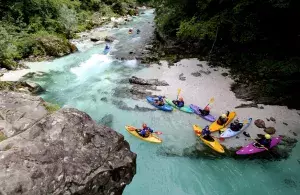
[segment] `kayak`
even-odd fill
[[[184,112],[191,113],[193,113],[193,110],[189,107],[186,106],[182,107],[177,107],[172,101],[172,100],[166,98],[165,101],[167,103],[173,107]]]
[[[232,137],[237,135],[243,131],[250,126],[251,122],[252,122],[252,118],[249,118],[247,123],[242,125],[244,126],[238,131],[234,131],[229,128],[226,129],[220,136],[220,137],[225,138],[227,138]]]
[[[147,96],[146,98],[149,103],[155,107],[161,110],[166,111],[171,111],[174,109],[172,107],[166,104],[162,106],[159,106],[155,104],[155,99],[153,97]]]
[[[265,151],[266,149],[262,147],[258,144],[255,142],[252,143],[242,148],[235,153],[238,155],[245,155],[259,153]],[[271,141],[270,148],[274,147],[274,146],[278,145],[281,140],[281,137],[273,137]],[[257,145],[259,146],[256,146]]]
[[[236,112],[230,112],[228,118],[227,122],[223,125],[219,125],[217,122],[217,119],[215,122],[210,125],[209,130],[212,132],[217,131],[227,126],[234,118],[236,116]]]
[[[143,137],[139,135],[136,131],[137,128],[136,128],[132,126],[127,125],[126,127],[125,125],[125,129],[132,135],[139,138],[140,139],[148,142],[155,143],[162,143],[162,140],[161,139],[157,137],[152,134],[151,133],[149,137]]]
[[[193,104],[191,104],[190,107],[193,111],[194,113],[207,120],[211,122],[214,122],[216,120],[215,117],[209,114],[205,116],[203,116],[199,110],[200,108],[201,110],[203,109]]]
[[[205,144],[214,150],[220,153],[224,153],[225,152],[223,147],[222,147],[220,143],[213,138],[211,140],[207,140],[203,138],[201,134],[202,128],[197,125],[193,125],[193,129],[195,133],[203,142]]]
[[[106,55],[109,53],[110,49],[109,47],[108,49],[104,49],[103,54]]]

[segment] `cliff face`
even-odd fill
[[[48,113],[44,106],[44,102],[41,98],[19,93],[0,91],[0,131],[5,140],[0,143],[0,194],[31,194],[83,194],[88,195],[115,194],[122,194],[125,186],[131,182],[136,170],[136,155],[130,151],[129,144],[125,141],[123,136],[108,127],[98,125],[86,114],[76,109],[62,109],[52,114]]]

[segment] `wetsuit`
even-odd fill
[[[181,108],[179,107],[184,107],[184,102],[182,101],[176,100],[171,101],[178,107]]]
[[[239,131],[243,126],[243,124],[241,123],[236,123],[238,124],[232,123],[230,125],[230,129],[233,131]]]
[[[144,129],[138,131],[139,135],[143,137],[149,137],[149,133],[153,133],[153,130],[151,128],[147,127],[146,128],[142,128]]]
[[[259,143],[267,148],[269,148],[271,144],[271,139],[268,139],[262,138],[258,140],[258,144]]]

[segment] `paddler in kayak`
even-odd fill
[[[206,116],[210,114],[210,109],[207,105],[203,110],[199,108],[199,112],[200,112],[202,116]]]
[[[107,45],[106,43],[105,50],[111,49],[110,48],[108,44]]]
[[[243,123],[241,123],[240,124],[239,119],[235,119],[233,123],[230,124],[230,129],[233,131],[238,131],[243,127]]]
[[[144,123],[142,126],[142,129],[138,129],[137,131],[140,136],[145,137],[149,137],[152,132],[153,134],[153,130]]]
[[[202,128],[201,134],[203,138],[207,140],[211,140],[212,139],[211,135],[211,131],[209,130],[209,126],[206,126],[203,130]]]
[[[128,32],[130,35],[133,31],[133,29],[131,27]]]
[[[180,108],[183,107],[184,107],[184,101],[182,97],[181,96],[178,100],[174,100],[172,101],[176,106]]]
[[[217,121],[217,124],[222,125],[223,125],[227,122],[229,114],[229,112],[228,110],[226,114],[222,114]]]
[[[269,148],[271,144],[272,138],[271,140],[271,135],[267,134],[264,135],[264,136],[257,140],[257,142],[267,148]]]
[[[155,104],[158,106],[164,106],[165,105],[164,101],[163,96],[158,96],[156,100],[155,98]]]

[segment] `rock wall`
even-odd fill
[[[41,98],[19,93],[11,92],[0,92],[0,131],[8,138],[0,143],[0,194],[14,195],[19,194],[33,195],[42,194],[64,194],[66,195],[77,194],[93,195],[122,194],[125,186],[131,182],[136,170],[136,154],[132,153],[128,144],[122,135],[107,127],[97,125],[87,114],[76,109],[68,108],[62,109],[52,114],[48,113],[44,106],[44,102]]]

